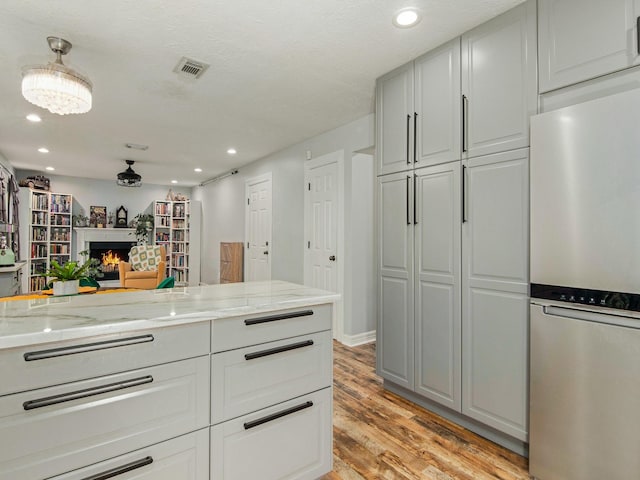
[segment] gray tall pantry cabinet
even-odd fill
[[[519,449],[527,439],[528,217],[528,117],[536,111],[536,4],[531,0],[377,79],[377,152],[378,372],[385,380],[385,386],[442,413],[511,448]]]

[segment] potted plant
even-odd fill
[[[134,217],[134,225],[136,238],[139,245],[143,245],[149,243],[149,235],[154,227],[154,219],[153,215],[141,213]]]
[[[79,290],[79,284],[81,279],[93,278],[103,276],[99,268],[100,263],[98,259],[92,258],[88,258],[85,262],[80,265],[78,261],[69,261],[62,265],[56,260],[52,260],[50,268],[40,275],[51,279],[50,285],[52,285],[53,291],[53,295],[57,296],[78,294]],[[88,255],[88,251],[84,251],[79,254],[84,256]]]

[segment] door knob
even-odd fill
[[[330,261],[336,261],[336,257],[335,255],[331,255],[329,258]]]
[[[268,251],[264,251],[263,253],[264,255],[268,255]]]

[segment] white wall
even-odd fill
[[[273,205],[271,258],[272,264],[272,279],[304,283],[304,166],[309,150],[314,157],[344,149],[345,161],[344,171],[345,195],[345,240],[344,333],[352,338],[375,329],[375,308],[373,264],[373,160],[371,156],[356,154],[356,165],[352,167],[352,156],[358,151],[372,147],[374,143],[374,115],[370,114],[348,124],[312,138],[240,168],[238,173],[202,187],[194,187],[193,198],[202,201],[203,209],[202,281],[206,283],[219,283],[219,242],[244,242],[245,184],[248,179],[268,172],[272,172]]]

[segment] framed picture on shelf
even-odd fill
[[[90,206],[89,226],[95,228],[105,228],[107,221],[107,211],[106,206]]]

